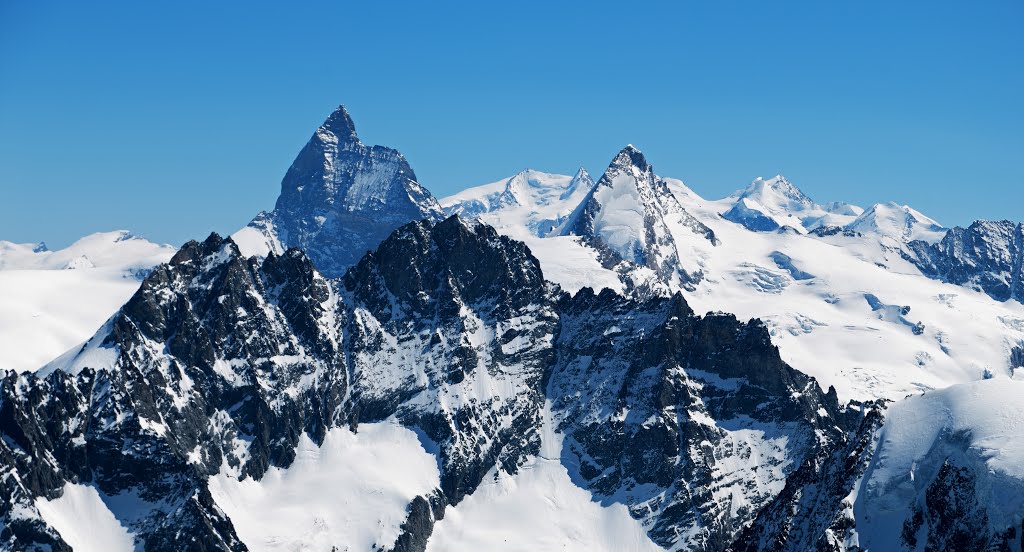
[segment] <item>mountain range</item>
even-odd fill
[[[29,298],[0,333],[11,345],[0,387],[0,549],[9,550],[659,550],[1020,550],[1024,543],[1024,412],[1023,226],[1005,220],[949,229],[906,205],[818,204],[783,177],[761,178],[729,197],[708,201],[678,180],[659,176],[640,150],[626,145],[596,181],[582,168],[571,177],[530,170],[438,200],[420,183],[401,153],[361,143],[346,108],[340,106],[313,135],[284,177],[277,205],[228,238],[214,234],[175,250],[122,234],[90,236],[64,252],[0,241],[0,292]],[[64,335],[64,355],[35,337],[17,344],[13,328],[34,308],[68,321],[74,309],[89,310],[91,327]],[[46,305],[50,275],[67,273],[92,286],[116,275],[124,284],[86,302],[67,297],[61,310]]]

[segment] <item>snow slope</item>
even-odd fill
[[[1024,440],[1020,437],[1024,424],[1024,381],[1000,378],[958,385],[912,397],[891,406],[879,438],[878,450],[858,492],[856,506],[860,544],[871,549],[886,550],[898,549],[905,519],[911,519],[914,506],[926,508],[925,517],[935,515],[937,496],[945,494],[938,489],[961,495],[958,500],[957,522],[968,526],[974,517],[984,525],[1000,528],[1018,525],[1024,506]],[[973,485],[961,483],[951,489],[933,488],[937,475],[945,466],[952,466],[970,475]],[[969,507],[975,501],[986,508],[983,513]]]
[[[604,506],[595,501],[590,492],[574,484],[566,468],[559,460],[562,453],[562,436],[554,431],[549,400],[543,411],[540,455],[531,458],[514,476],[491,469],[480,488],[456,507],[448,506],[444,519],[437,523],[427,546],[427,552],[445,552],[489,550],[500,551],[549,550],[615,552],[624,550],[653,552],[665,550],[651,541],[639,523],[631,517],[625,505],[614,503]]]
[[[0,242],[0,331],[0,369],[33,370],[91,336],[138,288],[142,277],[150,268],[169,259],[175,250],[172,246],[155,244],[123,230],[88,235],[65,249],[50,251],[41,245]]]
[[[64,487],[62,496],[53,500],[37,499],[35,504],[44,520],[58,531],[62,539],[76,550],[86,551],[127,552],[134,550],[134,544],[130,533],[120,523],[109,509],[95,488],[87,485],[67,483]]]
[[[870,235],[901,243],[917,240],[934,243],[942,239],[947,231],[939,223],[908,206],[891,202],[875,204],[846,226],[847,230]]]
[[[986,369],[1006,373],[1010,349],[1024,339],[1024,307],[1015,302],[997,303],[982,293],[929,279],[901,256],[901,250],[890,245],[892,236],[824,236],[755,232],[715,216],[722,208],[722,202],[704,200],[691,193],[676,193],[684,207],[713,229],[722,243],[705,262],[706,281],[686,297],[696,311],[727,311],[742,317],[764,318],[784,359],[798,369],[818,379],[824,387],[834,385],[842,399],[901,398],[912,393],[982,378]],[[907,313],[893,318],[889,305]],[[913,327],[919,322],[925,326],[919,336]],[[790,259],[784,262],[777,252]]]
[[[322,446],[318,447],[306,435],[301,439],[295,462],[287,469],[273,468],[258,482],[249,477],[241,481],[227,470],[210,479],[210,489],[215,501],[229,516],[243,542],[252,550],[293,550],[330,551],[335,544],[342,550],[371,550],[390,547],[399,535],[399,529],[407,514],[406,507],[417,495],[427,495],[439,485],[436,459],[422,448],[415,433],[394,423],[361,424],[356,434],[346,428],[335,428],[328,431]]]
[[[469,189],[444,199],[440,204],[447,214],[457,214],[465,218],[480,218],[495,226],[500,225],[507,219],[518,225],[524,221],[532,234],[541,237],[548,234],[571,214],[571,208],[583,199],[594,183],[586,170],[581,167],[573,177],[558,175],[527,169],[507,179]]]

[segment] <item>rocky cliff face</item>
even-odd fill
[[[300,250],[245,259],[232,241],[214,235],[201,243],[191,242],[147,278],[139,292],[83,349],[36,374],[9,374],[0,381],[0,455],[5,475],[0,513],[7,522],[1,535],[10,550],[65,543],[42,519],[34,500],[59,496],[67,482],[92,485],[105,497],[132,497],[133,508],[114,512],[145,550],[243,550],[230,518],[215,503],[207,483],[215,473],[259,480],[271,467],[291,465],[302,434],[319,443],[330,428],[391,419],[413,429],[439,462],[440,488],[410,502],[400,536],[382,549],[421,550],[445,507],[472,493],[491,469],[514,473],[528,456],[539,454],[544,404],[565,441],[561,460],[576,481],[604,502],[624,503],[657,543],[672,549],[725,550],[774,501],[809,460],[845,452],[861,433],[855,416],[809,378],[784,364],[760,322],[742,323],[729,315],[695,316],[680,295],[642,300],[586,290],[571,298],[544,280],[538,263],[522,243],[497,235],[492,228],[453,217],[440,223],[420,222],[402,226],[338,280],[324,279]]]
[[[257,216],[249,227],[263,237],[270,247],[279,254],[291,246],[303,249],[320,271],[328,277],[339,277],[367,252],[373,249],[396,228],[411,221],[425,219],[439,220],[442,215],[440,206],[428,190],[418,183],[414,172],[400,152],[384,146],[366,146],[358,138],[351,118],[344,106],[339,106],[317,130],[289,168],[281,184],[281,192],[274,210]]]
[[[1024,224],[1007,221],[976,221],[967,228],[954,227],[937,243],[932,244],[916,241],[910,244],[916,256],[915,262],[924,274],[931,277],[984,292],[998,301],[1013,299],[1024,303]]]
[[[760,321],[742,323],[730,315],[695,316],[681,296],[636,302],[606,291],[596,297],[586,289],[564,303],[557,364],[548,387],[559,429],[566,434],[562,460],[578,481],[602,501],[623,503],[644,524],[653,540],[666,548],[685,550],[726,550],[738,535],[785,488],[788,478],[810,459],[833,454],[861,432],[848,411],[837,404],[834,389],[825,394],[813,380],[783,364]]]

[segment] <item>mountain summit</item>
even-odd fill
[[[835,203],[823,206],[816,203],[807,195],[781,174],[769,179],[758,177],[745,189],[733,195],[734,203],[730,209],[722,213],[722,217],[754,231],[774,231],[788,227],[801,233],[805,233],[825,226],[845,226],[864,211],[861,208],[843,203]]]
[[[628,266],[643,266],[653,271],[660,280],[691,288],[702,278],[699,269],[684,270],[673,230],[678,228],[700,236],[713,244],[718,243],[714,233],[685,210],[671,192],[664,180],[657,176],[641,151],[628,144],[614,158],[603,175],[561,228],[562,236],[579,236],[598,251],[603,265],[609,268],[626,269],[620,264],[626,262]]]
[[[367,252],[374,248],[393,230],[410,221],[426,219],[438,220],[441,216],[441,207],[429,191],[417,182],[415,174],[403,155],[396,150],[383,146],[366,146],[359,140],[352,119],[344,106],[339,106],[317,130],[300,152],[282,180],[281,193],[273,211],[261,213],[246,228],[233,236],[244,253],[264,255],[271,251],[279,254],[289,247],[298,247],[305,250],[318,269],[331,278],[339,276]]]

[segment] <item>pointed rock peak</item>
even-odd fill
[[[576,179],[590,178],[590,176],[588,172],[582,165],[575,174],[573,178]]]
[[[321,126],[318,131],[318,135],[325,131],[335,136],[340,143],[359,142],[359,141],[352,118],[344,105],[339,105],[337,109],[332,113]]]
[[[648,163],[641,151],[636,148],[630,143],[618,153],[610,165],[608,169],[617,168],[622,168],[635,167],[642,172],[647,172],[654,169]]]

